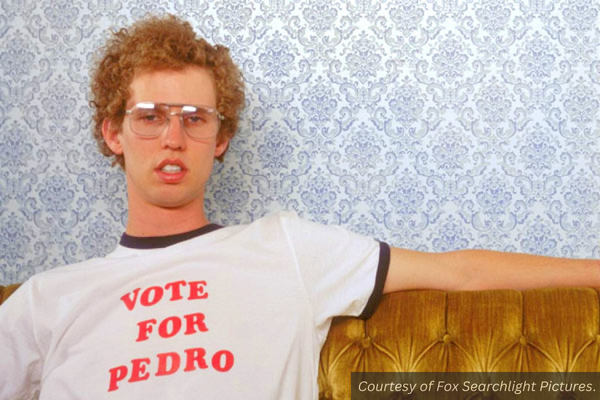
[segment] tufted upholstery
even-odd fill
[[[491,291],[469,292],[413,291],[385,295],[374,316],[366,321],[350,318],[338,318],[333,324],[321,355],[319,382],[321,399],[350,399],[351,371],[397,372],[544,372],[577,371],[600,372],[600,319],[599,291],[592,289],[575,288],[571,289],[542,289],[526,291]]]
[[[386,295],[372,318],[366,321],[350,318],[339,318],[334,321],[321,355],[319,382],[321,399],[350,399],[350,371],[444,372],[513,371],[531,372],[544,371],[581,371],[600,372],[600,291],[592,289],[573,288],[569,289],[542,289],[526,291],[491,291],[467,292],[411,291]],[[12,285],[7,287],[0,286],[0,301],[4,301],[19,285]]]

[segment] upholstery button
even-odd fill
[[[323,398],[326,399],[331,399],[333,398],[331,390],[326,390],[324,393],[324,394]]]
[[[519,340],[519,343],[524,346],[528,344],[527,338],[525,336],[521,336]]]
[[[372,342],[371,338],[369,337],[365,337],[359,344],[359,346],[363,349],[365,349],[371,346]]]
[[[447,344],[451,342],[451,338],[450,334],[447,333],[443,335],[442,340],[443,342]]]

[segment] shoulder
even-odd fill
[[[279,224],[284,223],[288,221],[292,221],[301,220],[297,213],[290,211],[277,211],[264,216],[254,221],[252,224]]]
[[[300,224],[302,220],[295,212],[285,211],[279,211],[267,215],[257,219],[242,228],[243,230],[260,231],[265,231],[265,233],[269,232],[293,229],[295,225]]]
[[[276,234],[288,238],[293,241],[298,240],[310,240],[311,237],[316,240],[320,240],[319,238],[336,236],[341,233],[349,233],[348,229],[335,225],[326,225],[312,221],[292,211],[278,211],[258,219],[247,226],[252,230],[261,232],[261,236],[269,236]]]
[[[107,268],[114,264],[114,261],[107,258],[94,258],[79,262],[62,266],[58,266],[38,273],[32,276],[21,285],[19,291],[27,292],[31,295],[43,294],[43,293],[51,295],[51,297],[62,296],[74,290],[80,289],[84,284],[88,285],[92,282],[103,279],[106,275]]]

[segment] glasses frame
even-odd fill
[[[155,135],[149,135],[137,132],[133,127],[133,119],[130,117],[129,125],[132,132],[139,137],[146,139],[154,139],[160,137],[171,123],[171,117],[178,115],[182,129],[191,140],[205,140],[215,138],[217,138],[221,123],[225,118],[216,108],[202,105],[197,105],[174,103],[139,102],[134,105],[125,111],[125,115],[131,116],[135,108],[142,109],[155,109],[161,106],[167,106],[167,122],[159,133]],[[209,114],[214,114],[217,118],[218,124],[214,136],[201,138],[192,136],[188,131],[183,119],[184,111],[186,107],[190,107],[203,110]],[[174,107],[182,109],[178,112],[170,110]],[[145,105],[148,107],[143,107]]]

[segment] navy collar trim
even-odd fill
[[[134,249],[153,249],[164,248],[190,239],[207,234],[222,228],[223,226],[215,224],[208,224],[198,229],[180,234],[152,237],[141,237],[133,236],[123,233],[119,243],[121,246]]]

